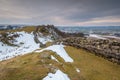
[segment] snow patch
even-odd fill
[[[120,39],[120,37],[112,36],[104,36],[105,38],[109,38]]]
[[[55,61],[59,62],[55,57],[51,55],[51,59],[55,60]]]
[[[80,70],[77,68],[76,69],[76,70],[79,74]]]
[[[107,39],[99,35],[93,34],[89,34],[88,38],[89,37],[100,39]]]
[[[57,70],[55,74],[51,73],[50,73],[44,78],[42,79],[45,80],[69,80],[71,79],[67,76],[68,75],[59,70]]]
[[[60,44],[61,45],[53,45],[38,51],[35,52],[41,52],[45,50],[53,50],[51,51],[55,52],[65,60],[65,62],[73,62],[73,60],[67,53],[64,48],[64,45]]]
[[[45,37],[39,37],[38,40],[44,44],[46,44],[48,42],[52,42],[52,41],[49,37],[49,36]]]

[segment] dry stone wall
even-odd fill
[[[66,38],[59,41],[64,43],[63,44],[71,46],[78,48],[81,48],[89,51],[95,54],[96,55],[101,56],[113,62],[120,64],[120,41],[118,40],[104,39],[96,39],[84,37],[69,37],[71,38]]]

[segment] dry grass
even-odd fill
[[[71,71],[76,73],[76,74],[73,74],[75,78],[77,76],[77,72],[75,70],[71,63],[68,63],[64,62],[64,60],[58,55],[51,51],[44,51],[40,53],[34,53],[28,54],[21,56],[16,57],[5,61],[0,62],[0,80],[2,79],[3,80],[42,80],[44,76],[45,77],[49,72],[55,72],[50,68],[52,67],[56,67],[54,68],[59,69],[68,74],[68,75],[71,74]],[[51,59],[51,55],[53,55],[59,62],[56,61]],[[73,79],[73,76],[70,75],[69,77],[72,79]],[[48,56],[46,57],[43,56]],[[50,65],[51,64],[53,65]]]
[[[120,80],[120,65],[114,64],[113,63],[106,60],[100,57],[95,56],[95,55],[81,49],[77,49],[69,46],[65,48],[66,50],[69,54],[75,61],[73,64],[77,67],[80,68],[80,72],[81,70],[80,75],[81,76],[80,79],[83,80]]]
[[[24,27],[20,29],[8,30],[4,30],[0,31],[0,33],[9,32],[17,32],[24,31],[30,33],[34,31],[35,31],[36,27],[32,26],[27,26],[25,27]]]
[[[47,75],[48,69],[47,70],[44,66],[43,68],[42,62],[41,64],[39,57],[39,54],[37,54],[31,53],[33,54],[29,54],[22,56],[17,57],[6,61],[2,61],[0,64],[0,80],[40,80]]]
[[[21,56],[16,57],[5,61],[0,62],[0,80],[41,80],[50,72],[55,72],[50,68],[52,67],[56,67],[54,68],[59,69],[65,73],[69,76],[71,80],[120,80],[120,65],[114,64],[100,57],[98,57],[92,54],[81,49],[78,49],[68,46],[64,48],[66,49],[66,50],[69,54],[74,60],[74,62],[72,63],[68,63],[63,60],[60,56],[51,51],[44,51],[40,53],[34,53],[28,54]],[[50,55],[53,55],[59,62],[56,61],[51,59]],[[76,72],[75,67],[79,68],[80,69],[80,73]],[[50,65],[51,64],[53,65]]]

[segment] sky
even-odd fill
[[[0,24],[34,24],[32,25],[46,24],[61,25],[66,26],[70,25],[71,26],[120,26],[120,0],[0,0]]]

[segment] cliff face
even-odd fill
[[[119,64],[120,64],[120,41],[118,40],[104,39],[95,39],[91,38],[93,39],[80,37],[76,38],[78,37],[72,37],[74,38],[70,37],[72,38],[68,38],[61,40],[63,43],[63,44],[73,46],[77,48],[81,48],[89,51],[95,54],[96,55],[101,56],[108,59],[109,60],[113,62],[115,62]]]

